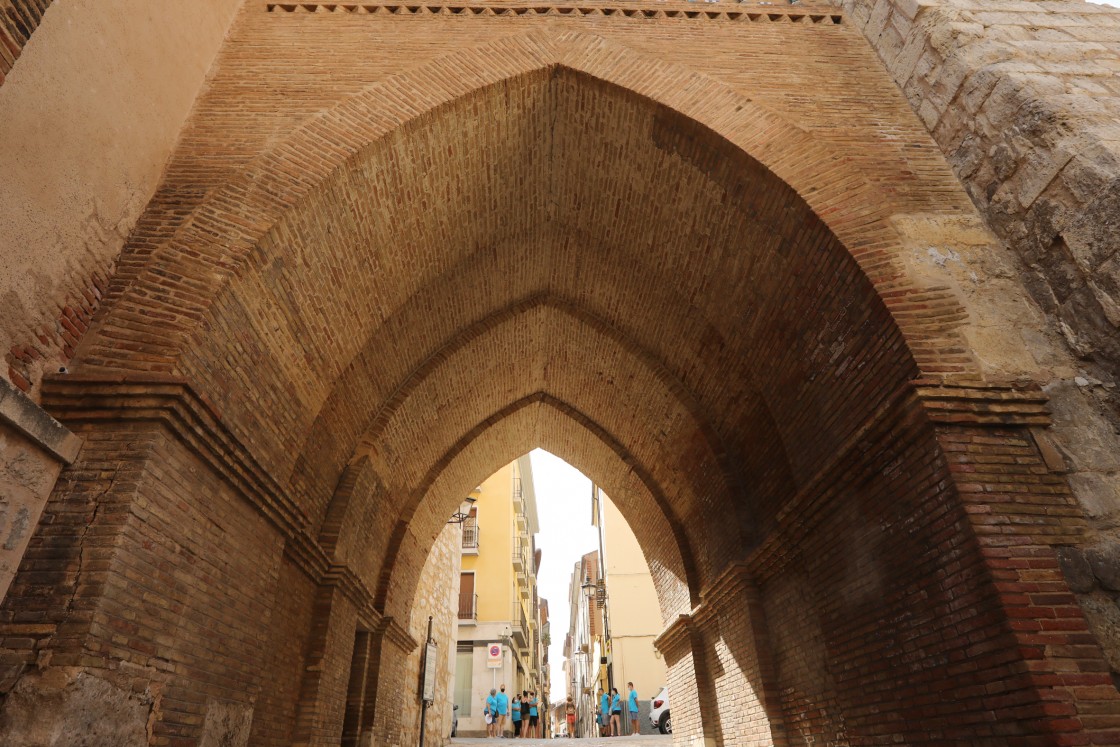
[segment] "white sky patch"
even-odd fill
[[[550,701],[554,705],[567,697],[567,684],[563,671],[563,642],[569,623],[568,587],[573,566],[586,553],[599,548],[597,530],[591,526],[591,481],[572,466],[547,451],[537,449],[530,453],[541,530],[537,536],[537,547],[542,549],[542,563],[538,576],[539,595],[549,601],[551,642],[549,649],[552,685]]]
[[[1109,5],[1115,7],[1120,7],[1120,0],[1087,0],[1095,4],[1105,5]]]

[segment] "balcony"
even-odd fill
[[[458,620],[462,623],[472,623],[477,621],[478,593],[472,594],[460,594],[458,610]]]
[[[520,573],[524,573],[528,571],[528,555],[526,545],[520,537],[515,537],[513,542],[512,559],[513,568]]]
[[[469,517],[462,525],[462,548],[465,553],[472,554],[477,554],[479,550],[480,529],[477,524],[477,519],[473,517]]]
[[[513,615],[512,630],[512,636],[517,643],[522,647],[527,647],[529,640],[528,625],[525,613],[523,607],[519,604],[515,604],[515,611]]]
[[[512,498],[514,510],[516,514],[523,515],[525,510],[523,491],[520,477],[513,479]]]

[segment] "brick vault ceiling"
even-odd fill
[[[502,461],[545,443],[620,495],[628,518],[649,510],[683,525],[693,545],[717,552],[752,540],[791,490],[813,473],[914,367],[887,312],[843,247],[790,188],[718,136],[664,107],[586,75],[556,68],[508,80],[429,113],[360,151],[271,227],[212,304],[179,358],[176,371],[193,380],[273,474],[288,482],[313,524],[321,521],[343,469],[358,454],[367,455],[391,494],[403,496],[402,517],[411,517],[430,493],[435,518]],[[580,424],[581,439],[559,442],[549,434],[558,412]],[[487,454],[466,447],[489,429],[498,435]],[[718,528],[692,518],[728,517]],[[500,413],[518,406],[516,424]],[[663,529],[651,525],[645,546]]]

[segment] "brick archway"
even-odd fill
[[[1062,477],[1049,472],[1030,428],[1046,424],[1038,394],[983,382],[951,292],[910,277],[895,261],[889,216],[929,203],[950,214],[964,197],[930,198],[945,186],[934,173],[913,189],[862,173],[865,164],[711,79],[649,59],[598,37],[567,32],[513,37],[392,79],[316,118],[215,194],[164,244],[132,247],[110,301],[76,357],[75,375],[48,381],[43,403],[87,437],[86,450],[55,491],[42,537],[49,538],[85,505],[94,512],[79,536],[62,536],[47,569],[27,568],[4,608],[13,627],[21,605],[39,605],[33,646],[12,635],[3,659],[13,680],[58,688],[62,703],[79,704],[87,688],[110,688],[156,736],[193,738],[250,714],[258,743],[337,742],[347,653],[358,629],[406,650],[412,642],[392,613],[408,608],[408,575],[398,601],[387,587],[397,567],[413,566],[463,481],[484,475],[483,438],[500,436],[509,408],[563,413],[641,465],[652,521],[680,521],[680,565],[696,562],[687,604],[658,640],[684,704],[673,714],[682,738],[773,743],[813,740],[923,742],[1108,738],[1092,710],[1116,702],[1076,607],[1068,598],[1052,550],[1082,528]],[[372,691],[404,681],[379,661]],[[544,442],[540,433],[516,440],[505,452]],[[718,719],[700,719],[700,702],[717,703]],[[402,725],[388,724],[378,737],[391,742]]]

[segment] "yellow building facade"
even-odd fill
[[[463,530],[454,697],[459,717],[458,735],[485,735],[484,706],[489,691],[505,685],[511,701],[515,692],[535,690],[544,707],[542,664],[542,636],[539,619],[539,601],[536,575],[538,562],[534,539],[539,527],[531,464],[527,455],[499,469],[470,494],[476,502],[462,508],[468,515]],[[506,730],[513,728],[507,719]]]

